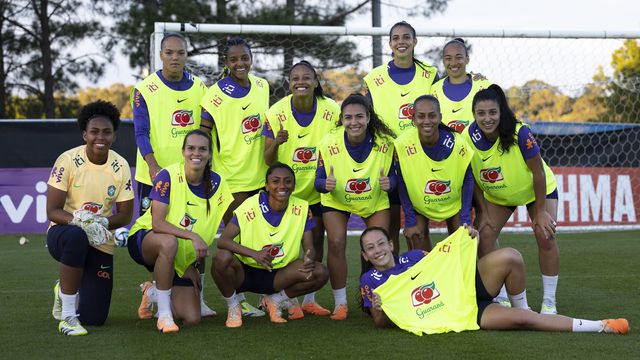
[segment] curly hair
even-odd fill
[[[475,115],[476,104],[481,101],[494,101],[498,104],[500,112],[500,121],[498,126],[499,138],[500,141],[499,148],[502,153],[508,152],[511,146],[515,145],[516,141],[516,131],[515,131],[517,123],[521,123],[516,118],[513,112],[509,107],[505,93],[500,86],[493,84],[475,94],[472,105],[472,110]]]
[[[386,139],[391,142],[396,137],[395,133],[384,123],[382,122],[374,111],[370,100],[366,97],[358,93],[354,93],[350,95],[342,102],[340,118],[337,122],[337,126],[342,126],[342,119],[344,110],[346,106],[354,104],[360,105],[364,107],[366,112],[370,119],[367,129],[371,136],[375,145],[377,139]]]
[[[98,100],[82,107],[79,113],[77,121],[81,131],[86,131],[87,125],[89,121],[99,116],[106,117],[112,124],[114,131],[117,131],[120,121],[120,112],[115,105],[108,101],[102,100]]]

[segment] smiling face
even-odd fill
[[[393,255],[393,243],[381,231],[373,230],[366,233],[362,238],[362,250],[361,254],[364,260],[368,261],[379,271],[383,271],[391,268],[396,265]]]
[[[306,66],[302,65],[294,66],[289,75],[289,89],[294,97],[312,97],[314,93],[315,88],[318,86],[318,82],[314,75],[313,71]]]
[[[475,103],[474,108],[474,117],[478,125],[485,135],[491,138],[498,136],[498,127],[500,123],[500,110],[498,102],[493,100],[483,100]]]
[[[212,155],[210,146],[209,145],[209,140],[204,136],[197,134],[193,134],[186,138],[182,151],[183,156],[185,160],[185,166],[192,169],[199,170],[205,169],[207,164],[210,160]]]
[[[391,32],[389,43],[389,45],[392,51],[394,59],[404,59],[411,58],[413,55],[414,48],[417,43],[417,39],[413,35],[413,33],[409,27],[401,25],[394,28]]]
[[[414,117],[413,121],[418,131],[421,142],[431,144],[438,140],[438,127],[442,119],[440,110],[434,102],[429,100],[422,100],[414,104]]]
[[[287,203],[289,198],[295,187],[295,179],[293,174],[288,170],[284,168],[275,168],[267,177],[265,187],[269,197],[270,205],[275,208],[274,204],[279,203]]]
[[[160,54],[160,57],[163,64],[163,74],[168,78],[182,77],[183,72],[187,58],[187,51],[185,42],[179,37],[174,36],[166,39],[163,44]]]
[[[364,105],[358,104],[349,104],[342,109],[341,118],[341,122],[344,127],[348,137],[351,140],[357,140],[361,141],[365,137],[368,124],[369,124],[370,118]]]
[[[111,121],[107,117],[98,115],[87,122],[86,129],[82,133],[83,138],[86,143],[86,152],[89,159],[92,163],[99,164],[103,164],[107,160],[110,147],[115,140],[116,135]]]
[[[469,58],[462,44],[455,42],[453,42],[446,46],[443,52],[443,63],[448,76],[452,78],[459,78],[466,75],[466,66],[469,62]]]
[[[229,47],[225,60],[225,66],[229,69],[232,79],[242,85],[248,81],[248,77],[252,64],[252,58],[248,47],[243,44],[238,45],[233,45]]]

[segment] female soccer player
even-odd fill
[[[367,226],[380,226],[389,229],[389,201],[387,193],[395,187],[395,172],[392,167],[394,133],[378,119],[367,98],[359,94],[352,94],[343,101],[338,126],[322,139],[319,146],[321,159],[317,165],[315,187],[321,194],[321,202],[323,209],[323,218],[328,237],[328,265],[335,303],[335,307],[330,319],[337,320],[345,320],[348,314],[346,295],[347,265],[346,256],[347,223],[351,213],[362,216]]]
[[[414,127],[404,132],[394,142],[398,163],[398,189],[405,216],[405,235],[410,243],[410,249],[418,249],[431,250],[428,233],[428,220],[445,221],[450,235],[463,224],[471,224],[470,212],[474,186],[470,163],[473,152],[466,143],[463,137],[441,123],[442,118],[438,100],[430,95],[423,95],[414,100]]]
[[[209,255],[209,247],[213,241],[222,218],[233,198],[223,178],[211,170],[212,154],[212,142],[207,133],[194,129],[185,136],[182,148],[183,161],[166,167],[156,176],[153,189],[150,195],[152,200],[151,211],[138,218],[131,230],[128,242],[128,250],[133,260],[147,268],[154,275],[155,287],[148,283],[144,290],[146,296],[157,302],[158,309],[157,329],[164,333],[178,332],[179,328],[174,321],[174,316],[188,324],[196,324],[201,320],[200,297],[201,280],[195,267],[196,263]]]
[[[328,274],[325,266],[314,260],[314,250],[311,229],[314,225],[307,201],[291,195],[295,187],[295,175],[290,167],[281,163],[273,163],[266,172],[266,192],[261,192],[247,199],[235,210],[232,220],[225,228],[218,242],[219,250],[215,257],[212,275],[228,305],[227,327],[240,327],[242,323],[241,307],[235,293],[249,291],[266,295],[262,299],[262,306],[268,311],[271,322],[284,323],[280,309],[293,298],[318,290],[327,282]],[[300,260],[301,247],[305,256]]]
[[[403,21],[395,24],[391,27],[389,34],[389,44],[393,58],[388,64],[381,65],[372,70],[364,79],[367,96],[371,99],[374,110],[381,120],[397,135],[412,127],[413,105],[411,100],[425,94],[430,94],[432,85],[438,80],[438,71],[434,66],[426,64],[415,58],[414,51],[417,43],[416,30],[408,23]],[[393,191],[389,197],[391,203],[390,210],[391,217],[390,224],[390,233],[395,245],[395,251],[399,251],[399,232],[401,224],[400,209],[400,202],[397,192]]]
[[[547,331],[600,332],[626,334],[629,330],[628,320],[622,318],[596,321],[571,318],[561,315],[543,315],[529,310],[526,299],[524,264],[520,253],[512,248],[503,248],[495,251],[476,261],[476,281],[477,323],[481,329],[492,330],[514,330],[519,329]],[[372,291],[389,280],[390,275],[398,275],[407,271],[425,256],[424,251],[412,250],[397,257],[392,254],[393,244],[384,228],[367,228],[360,237],[361,255],[367,263],[368,269],[364,269],[361,278],[362,309],[371,315],[376,326],[381,327],[393,326],[382,307],[380,296]],[[492,302],[493,297],[504,283],[509,292],[517,295],[512,296],[514,308],[508,308]],[[477,231],[468,227],[470,236],[477,236]]]
[[[266,113],[267,120],[263,132],[265,136],[265,160],[269,165],[277,161],[287,164],[293,169],[296,177],[296,188],[293,195],[308,201],[316,225],[312,230],[316,260],[322,263],[324,242],[324,227],[320,202],[320,195],[314,188],[315,173],[318,156],[318,143],[334,126],[340,112],[340,107],[335,101],[325,96],[314,67],[308,62],[303,60],[292,66],[289,75],[289,88],[292,94],[275,103]],[[301,309],[299,305],[294,305],[290,310],[290,319],[302,317],[304,312],[320,316],[330,315],[330,311],[321,307],[315,300],[315,292],[305,295]]]
[[[543,297],[541,314],[556,314],[556,292],[559,268],[559,250],[555,239],[558,198],[554,174],[540,156],[540,149],[529,128],[517,120],[509,107],[503,90],[497,85],[491,85],[486,89],[479,91],[475,96],[472,104],[475,121],[467,130],[474,153],[471,164],[476,185],[476,202],[480,209],[479,224],[480,237],[479,256],[484,256],[497,248],[497,239],[502,228],[518,205],[527,205],[538,247],[539,262],[543,280]]]
[[[225,67],[220,80],[209,88],[202,100],[202,128],[211,132],[213,138],[217,140],[217,149],[214,153],[214,169],[227,181],[235,199],[223,218],[226,224],[232,216],[235,209],[245,200],[259,191],[264,185],[263,175],[267,168],[264,158],[264,139],[262,131],[265,120],[265,113],[269,107],[269,85],[266,80],[250,74],[252,63],[252,53],[249,45],[243,38],[234,38],[227,41],[223,53]],[[263,316],[264,312],[254,307],[244,300],[244,296],[240,294],[243,314],[247,316]]]
[[[466,67],[469,62],[468,50],[462,38],[455,38],[444,45],[442,53],[443,63],[447,76],[434,84],[431,89],[431,94],[439,99],[442,115],[442,122],[458,133],[462,133],[465,128],[473,121],[472,104],[473,96],[479,91],[487,87],[492,84],[483,77],[467,73]]]
[[[110,148],[116,137],[116,131],[120,123],[120,113],[114,105],[104,101],[97,101],[83,107],[78,117],[78,122],[85,144],[64,152],[56,161],[48,182],[47,205],[47,215],[51,223],[47,235],[47,247],[52,257],[59,262],[59,279],[54,288],[54,302],[52,316],[59,321],[58,330],[65,335],[84,335],[88,332],[82,325],[103,325],[108,315],[113,285],[113,261],[114,241],[108,230],[124,226],[131,221],[133,210],[133,194],[130,169],[126,160]]]

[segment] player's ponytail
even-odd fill
[[[498,105],[500,112],[500,122],[498,126],[499,138],[500,141],[499,148],[502,153],[508,152],[511,146],[515,145],[516,141],[516,126],[519,122],[510,108],[505,94],[501,87],[495,84],[491,84],[487,89],[484,89],[475,94],[472,105],[472,110],[475,115],[476,104],[481,101],[495,101]]]

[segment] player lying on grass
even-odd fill
[[[468,227],[460,229],[437,245],[429,255],[419,250],[412,250],[394,258],[392,254],[392,243],[383,228],[368,228],[362,233],[360,240],[362,256],[370,269],[363,268],[361,280],[362,308],[371,315],[377,327],[386,327],[395,325],[418,334],[479,329],[494,330],[511,330],[520,329],[546,331],[600,332],[626,334],[630,330],[627,319],[590,320],[571,318],[563,315],[539,314],[529,309],[526,298],[524,264],[520,253],[512,248],[504,248],[493,251],[477,261],[474,269],[473,263],[475,258],[477,243],[472,237],[478,237],[475,229]],[[505,283],[513,308],[508,308],[491,301]],[[448,265],[453,266],[441,272]],[[466,261],[463,257],[466,248]]]
[[[234,212],[234,216],[224,230],[218,242],[219,250],[215,257],[212,275],[228,305],[227,327],[240,327],[242,323],[241,307],[236,293],[248,291],[260,294],[267,294],[262,299],[262,304],[269,314],[271,321],[279,324],[287,321],[282,318],[281,310],[288,307],[291,299],[320,289],[328,281],[328,272],[325,266],[314,260],[314,251],[311,230],[314,225],[308,202],[291,195],[295,187],[295,175],[290,167],[281,163],[274,163],[266,172],[266,192],[261,192],[245,200]],[[305,256],[300,260],[301,247]]]
[[[54,318],[60,320],[58,328],[61,333],[74,336],[88,334],[83,325],[102,325],[108,316],[113,286],[113,260],[114,242],[110,230],[124,226],[131,221],[133,210],[133,194],[130,169],[126,160],[110,148],[116,137],[116,131],[120,122],[119,112],[113,104],[103,101],[97,101],[82,108],[77,120],[86,144],[67,151],[60,155],[56,161],[48,182],[47,205],[47,215],[51,223],[47,236],[47,247],[52,257],[59,262],[59,279],[54,288],[54,304],[52,312]]]

